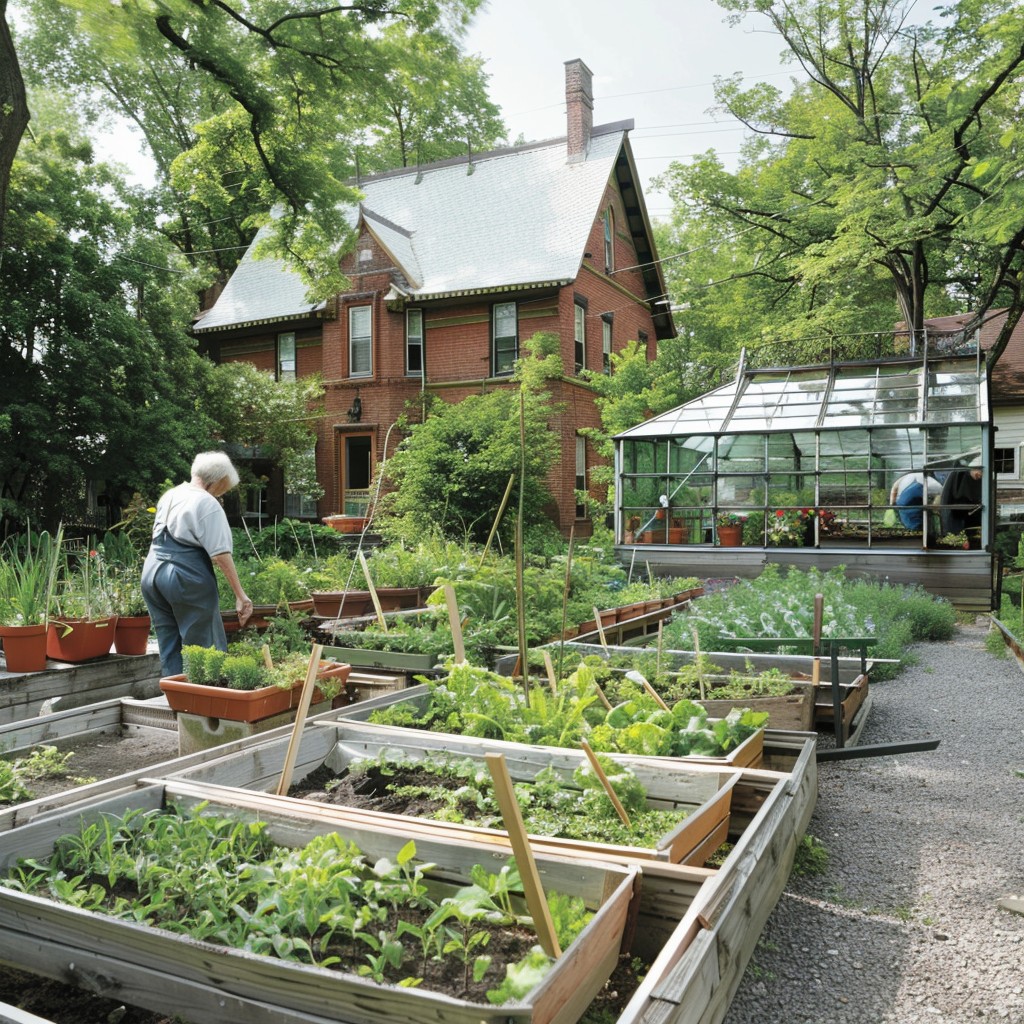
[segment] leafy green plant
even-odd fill
[[[69,762],[75,754],[71,751],[61,753],[56,747],[47,745],[33,748],[26,756],[12,760],[0,759],[0,804],[9,805],[32,799],[31,783],[42,779],[66,777],[69,775]],[[90,780],[75,778],[76,784],[83,784]]]
[[[805,876],[822,875],[827,871],[829,856],[826,847],[815,836],[808,834],[804,834],[796,847],[792,871],[793,875],[807,877]]]
[[[63,528],[59,527],[55,535],[45,532],[34,535],[29,528],[24,537],[11,537],[0,551],[0,625],[38,625],[47,623],[63,560]]]

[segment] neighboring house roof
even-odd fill
[[[609,181],[623,161],[632,169],[627,137],[632,121],[594,127],[586,160],[568,162],[564,138],[374,176],[359,183],[365,198],[359,210],[352,209],[352,221],[361,222],[393,259],[406,280],[398,290],[414,300],[565,284],[578,276],[588,238]],[[300,277],[277,259],[256,260],[252,253],[261,233],[246,253],[215,304],[193,327],[199,333],[305,316],[319,307],[308,304]],[[640,218],[632,217],[629,229],[647,233],[641,252],[650,250],[650,227],[640,201]],[[664,292],[658,268],[645,272],[650,299]]]
[[[1006,347],[990,372],[990,398],[993,405],[1024,405],[1024,318],[1014,328]],[[984,322],[976,331],[980,346],[983,351],[990,349],[995,342],[1006,320],[1006,309],[991,310]],[[956,334],[975,319],[975,314],[966,313],[927,319],[924,323],[930,334],[939,333]]]

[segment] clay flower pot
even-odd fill
[[[118,616],[114,632],[114,652],[121,655],[139,656],[146,653],[151,624],[150,615]]]
[[[0,626],[0,637],[2,641],[7,672],[20,674],[43,671],[46,665],[47,652],[47,628],[45,624]]]
[[[46,652],[48,657],[54,660],[68,662],[80,662],[104,656],[109,653],[113,644],[117,616],[110,616],[99,619],[75,619],[51,620],[48,626]]]

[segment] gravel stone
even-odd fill
[[[808,831],[824,844],[829,854],[827,871],[817,876],[792,876],[761,936],[723,1024],[979,1024],[1008,1021],[1024,1024],[1024,917],[996,907],[1000,897],[1024,894],[1024,857],[1024,674],[1013,656],[997,657],[986,650],[987,616],[958,628],[952,641],[917,644],[909,652],[917,660],[891,681],[871,684],[872,706],[860,745],[939,738],[937,750],[818,764],[819,795]]]

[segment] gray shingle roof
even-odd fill
[[[363,181],[363,215],[369,228],[404,271],[412,299],[568,281],[577,277],[589,234],[626,134],[622,124],[595,129],[586,161],[568,163],[564,139],[485,154],[468,164],[463,160],[385,174]],[[255,260],[251,246],[215,304],[193,328],[200,332],[305,316],[322,305],[309,305],[300,277],[278,260]]]

